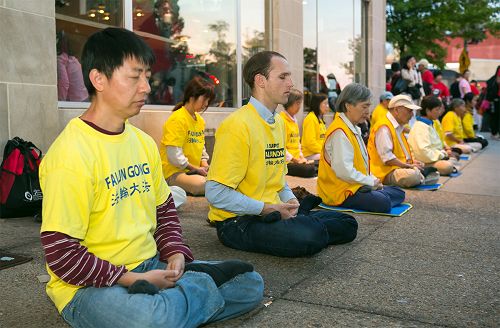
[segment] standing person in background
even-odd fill
[[[388,213],[393,206],[399,205],[405,199],[405,192],[398,187],[384,186],[378,178],[370,173],[368,152],[361,135],[361,130],[355,125],[368,120],[371,95],[370,89],[356,83],[351,83],[344,88],[339,97],[336,107],[338,111],[326,134],[325,146],[323,148],[319,165],[317,185],[318,192],[324,203],[331,206],[340,206],[375,212]]]
[[[460,99],[463,99],[465,95],[466,94],[470,92],[471,92],[471,88],[470,84],[468,80],[470,76],[470,72],[469,70],[465,70],[463,74],[458,74],[458,86],[460,94]]]
[[[419,73],[420,71],[421,77],[423,90],[426,96],[432,93],[432,87],[434,83],[434,78],[433,73],[428,69],[429,61],[425,59],[421,59],[417,65]]]
[[[415,64],[416,66],[416,60],[413,55],[409,55],[401,58],[401,75],[402,79],[406,82],[407,86],[405,93],[409,94],[416,105],[419,101],[422,95],[421,90],[422,84],[420,75],[416,69]]]
[[[494,140],[500,140],[500,66],[498,66],[495,73],[487,82],[486,99],[490,104],[490,112],[491,118],[490,122],[491,130],[491,138]]]
[[[435,96],[439,97],[443,103],[447,105],[449,103],[450,99],[450,92],[448,88],[442,81],[442,71],[438,70],[434,72],[434,83],[432,86],[432,94]]]
[[[286,170],[285,151],[285,127],[281,116],[276,114],[277,105],[287,103],[293,85],[289,64],[283,55],[270,51],[263,51],[252,56],[244,66],[243,77],[253,92],[249,103],[231,114],[222,122],[217,130],[214,152],[206,186],[206,197],[210,204],[209,219],[216,224],[218,238],[226,246],[244,251],[255,252],[287,257],[297,257],[313,255],[329,245],[350,242],[357,236],[357,223],[352,216],[333,211],[309,211],[322,201],[318,196],[306,197],[299,206],[297,199],[288,186],[285,179]]]
[[[326,129],[326,126],[323,117],[329,110],[327,95],[321,93],[319,94],[313,94],[310,105],[310,111],[303,121],[302,134],[302,141],[301,141],[303,153],[306,159],[315,161],[319,160],[321,150],[323,146]]]
[[[391,65],[391,81],[390,79],[391,86],[391,90],[390,90],[394,95],[394,88],[397,81],[401,79],[401,68],[400,63],[396,62],[393,62]]]
[[[434,129],[433,121],[438,119],[442,111],[442,102],[436,96],[425,96],[422,101],[421,115],[417,117],[417,121],[413,126],[409,134],[408,141],[416,159],[422,162],[427,166],[432,166],[436,168],[441,175],[448,175],[455,171],[454,163],[450,160],[447,152],[444,148],[444,145],[440,138],[438,132]]]
[[[294,88],[290,90],[290,94],[287,103],[283,105],[285,110],[280,113],[281,116],[285,124],[286,132],[286,158],[288,171],[288,175],[308,178],[316,176],[316,169],[313,161],[309,161],[304,157],[301,149],[299,127],[295,116],[299,111],[302,105],[303,99],[303,93],[297,89]]]
[[[463,153],[468,154],[477,151],[481,149],[481,144],[473,142],[474,143],[466,143],[464,140],[465,136],[463,128],[462,119],[466,111],[465,103],[462,99],[456,98],[452,100],[450,105],[450,109],[445,115],[442,120],[442,125],[445,136],[446,144],[452,147],[459,148]]]
[[[409,96],[405,95],[397,95],[389,102],[389,110],[385,117],[379,120],[372,128],[368,145],[368,151],[370,162],[370,168],[373,174],[385,185],[392,185],[402,187],[412,187],[420,184],[424,182],[424,177],[421,172],[424,165],[422,162],[413,159],[410,148],[404,133],[404,127],[414,115],[414,111],[421,108],[414,104]]]
[[[388,111],[388,106],[390,101],[393,97],[393,93],[385,91],[381,94],[379,99],[379,103],[372,112],[370,122],[370,126],[374,126],[375,123],[380,119],[386,116],[386,115]]]
[[[169,185],[182,187],[188,194],[196,195],[204,195],[206,179],[209,167],[208,162],[209,157],[206,151],[204,134],[205,126],[205,122],[199,113],[205,110],[215,97],[213,85],[209,82],[200,77],[195,77],[187,84],[184,92],[183,101],[179,103],[174,107],[172,115],[168,118],[163,127],[163,133],[161,141],[160,153],[162,160],[163,173],[166,180]]]
[[[477,101],[478,97],[471,92],[465,95],[464,98],[466,111],[462,117],[462,122],[464,133],[464,141],[467,143],[481,143],[481,148],[485,148],[488,144],[488,142],[486,139],[476,136],[475,132],[474,116],[476,110],[475,108]]]
[[[192,327],[241,315],[257,307],[262,298],[264,285],[261,276],[253,270],[252,265],[241,261],[207,262],[193,261],[193,254],[183,240],[181,227],[169,188],[161,172],[161,161],[155,141],[144,132],[128,123],[128,119],[139,113],[151,89],[149,83],[154,54],[147,44],[131,31],[118,28],[106,28],[90,36],[83,49],[82,68],[86,87],[91,98],[90,107],[79,117],[73,118],[53,143],[42,161],[40,169],[40,182],[44,195],[41,239],[50,280],[45,289],[64,319],[73,327],[107,328],[122,327]]]

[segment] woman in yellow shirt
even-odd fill
[[[456,98],[452,100],[450,105],[450,109],[445,115],[442,120],[442,125],[445,136],[445,140],[448,145],[452,147],[459,148],[463,153],[468,154],[472,152],[480,149],[480,144],[474,143],[466,143],[464,140],[465,136],[462,123],[462,118],[466,112],[465,103],[462,99]]]
[[[474,142],[476,143],[480,143],[482,148],[484,148],[488,145],[488,141],[484,138],[476,136],[474,129],[474,117],[473,115],[475,107],[477,103],[478,96],[475,95],[471,92],[464,95],[466,111],[462,119],[462,123],[464,131],[465,138],[464,139],[465,142],[470,143]]]
[[[310,105],[310,112],[304,119],[302,131],[302,152],[306,159],[315,161],[319,160],[325,137],[326,127],[323,117],[329,110],[327,94],[313,94]]]
[[[301,150],[299,126],[295,117],[302,105],[303,97],[303,93],[299,90],[294,88],[290,90],[290,93],[287,104],[283,104],[285,111],[279,112],[285,123],[286,135],[285,145],[286,149],[286,156],[288,175],[308,178],[316,176],[316,169],[314,163],[314,161],[305,159]]]
[[[177,104],[174,108],[172,114],[165,123],[163,127],[163,135],[161,141],[160,152],[164,177],[169,185],[178,186],[193,195],[204,195],[205,189],[206,178],[208,171],[208,161],[209,157],[205,149],[205,139],[204,134],[205,126],[205,122],[199,113],[205,110],[209,104],[215,97],[213,85],[209,82],[200,77],[195,77],[188,83],[184,92],[183,101]]]

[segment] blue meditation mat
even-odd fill
[[[458,171],[454,173],[452,173],[448,176],[451,177],[457,177],[461,175],[463,173],[459,171]]]
[[[352,212],[358,214],[362,214],[381,215],[386,216],[399,217],[406,213],[408,211],[413,207],[411,204],[407,203],[401,203],[401,204],[394,207],[393,207],[389,213],[382,213],[372,212],[361,210],[343,207],[335,206],[331,206],[321,203],[319,206],[320,208],[328,210],[333,210],[343,212]]]
[[[441,188],[442,184],[438,183],[437,184],[425,185],[420,185],[409,188],[406,189],[409,189],[414,190],[429,191],[433,191],[437,190]]]
[[[461,156],[460,154],[460,160],[466,160],[464,161],[470,160],[471,156],[471,155],[466,154],[462,154]]]

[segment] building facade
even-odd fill
[[[223,119],[248,99],[250,91],[242,80],[242,68],[248,58],[258,51],[273,50],[282,53],[289,61],[295,86],[307,93],[332,91],[332,83],[337,83],[342,87],[353,81],[365,84],[371,88],[376,98],[384,90],[385,30],[385,1],[353,0],[346,1],[334,0],[102,0],[0,0],[0,57],[0,148],[4,146],[8,139],[18,136],[33,142],[45,151],[70,119],[81,114],[88,107],[88,99],[79,70],[81,51],[87,37],[97,30],[110,26],[118,26],[132,30],[142,37],[153,49],[157,59],[151,80],[152,92],[142,112],[130,121],[159,140],[163,123],[168,117],[174,104],[182,99],[183,87],[191,77],[198,75],[212,81],[216,87],[217,99],[204,114],[209,136]]]

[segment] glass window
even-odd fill
[[[241,3],[241,34],[242,56],[242,68],[244,66],[250,57],[259,52],[269,49],[269,38],[270,33],[266,33],[266,0],[259,0],[247,1],[243,0]],[[242,77],[243,94],[242,95],[244,104],[251,95],[251,90]]]
[[[88,95],[83,83],[81,72],[80,58],[83,46],[90,35],[99,30],[111,26],[130,28],[144,39],[152,48],[156,57],[156,64],[152,67],[151,92],[147,103],[158,105],[173,105],[182,100],[184,87],[189,80],[198,75],[215,84],[216,98],[211,106],[236,107],[241,97],[249,97],[250,91],[242,81],[241,70],[249,57],[258,52],[269,48],[269,35],[266,31],[266,13],[269,0],[257,0],[253,1],[237,0],[84,0],[75,1],[58,0],[56,4],[56,21],[58,60],[58,97],[60,101],[88,101]],[[242,35],[236,35],[239,27]]]
[[[109,1],[93,1],[89,0],[73,1],[62,1],[56,1],[57,62],[58,94],[59,101],[88,101],[88,94],[83,82],[83,77],[81,71],[80,57],[84,43],[90,35],[99,30],[111,26],[123,26],[123,9],[121,0]]]
[[[317,0],[308,0],[303,2],[303,41],[304,71],[303,75],[304,93],[304,109],[308,110],[311,93],[316,93],[320,91],[319,85],[318,83],[319,79],[317,67],[317,47],[318,49],[317,40]]]
[[[362,49],[364,44],[361,34],[361,5],[360,0],[352,0],[347,2],[340,0],[318,0],[318,24],[319,42],[318,46],[319,50],[318,55],[319,71],[320,75],[330,80],[327,76],[335,76],[337,82],[342,87],[352,82],[360,82],[360,76]]]
[[[303,0],[304,67],[304,81],[305,107],[307,108],[309,92],[326,92],[333,103],[342,87],[352,82],[364,82],[365,77],[362,58],[364,58],[364,42],[361,31],[362,6],[360,0],[343,1],[339,0]]]
[[[151,91],[149,103],[156,104],[173,105],[182,100],[184,88],[187,82],[195,76],[201,76],[213,82],[216,88],[215,106],[232,107],[236,88],[236,2],[232,0],[214,0],[210,1],[192,0],[168,0],[146,1],[134,0],[133,5],[133,28],[135,32],[142,36],[152,48],[156,57],[156,62],[152,69]]]

